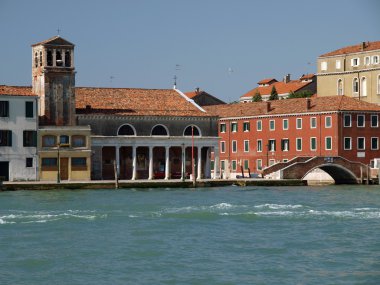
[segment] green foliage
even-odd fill
[[[288,99],[297,98],[307,98],[312,96],[313,94],[313,92],[309,90],[305,90],[303,91],[295,92],[295,94],[292,90],[289,94]]]
[[[279,98],[277,91],[275,87],[276,86],[273,86],[271,92],[269,99],[270,100],[278,100]]]
[[[262,101],[262,97],[260,93],[259,94],[258,90],[252,98],[252,101],[255,102],[260,102]]]

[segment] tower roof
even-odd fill
[[[47,46],[70,46],[74,47],[75,45],[72,43],[66,40],[58,35],[43,41],[37,43],[32,45],[32,47],[40,45]]]

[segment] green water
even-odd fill
[[[265,187],[233,187],[191,190],[187,189],[122,190],[66,191],[21,191],[0,193],[0,284],[210,284],[380,284],[380,186],[330,186],[326,187]]]

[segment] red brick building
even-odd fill
[[[380,158],[379,142],[380,132],[379,118],[380,112],[379,106],[343,96],[304,98],[240,104],[231,104],[206,107],[207,111],[220,117],[219,121],[220,153],[220,166],[225,176],[232,177],[241,173],[241,165],[245,172],[260,173],[263,168],[278,162],[284,162],[299,156],[342,156],[352,161],[356,161],[368,164],[375,158]]]

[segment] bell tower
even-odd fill
[[[42,118],[41,123],[47,125],[66,125],[70,126],[75,125],[75,78],[74,55],[74,45],[58,35],[42,42],[32,45],[32,83],[33,93],[39,96],[40,101],[39,114]]]

